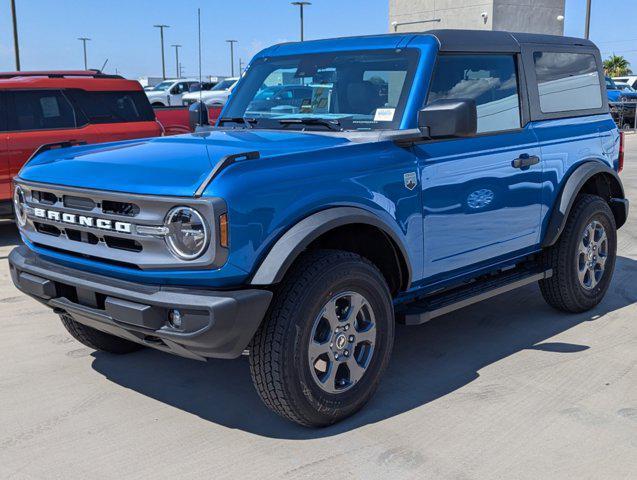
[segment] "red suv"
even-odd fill
[[[103,74],[98,71],[58,71],[54,72],[22,72],[0,73],[0,219],[12,216],[11,190],[10,185],[12,179],[31,155],[43,145],[67,142],[76,143],[95,143],[158,136],[162,134],[162,127],[156,120],[154,112],[139,83],[116,76]]]

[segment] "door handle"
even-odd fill
[[[540,162],[540,158],[534,155],[530,156],[527,154],[522,154],[511,163],[514,168],[521,168],[519,169],[527,168]]]

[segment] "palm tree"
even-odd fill
[[[624,56],[612,54],[610,57],[603,62],[603,67],[606,75],[613,77],[622,76],[627,75],[632,73],[630,66],[630,62],[623,57]]]

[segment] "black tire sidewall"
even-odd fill
[[[353,413],[362,407],[373,394],[388,363],[393,344],[394,334],[394,319],[390,293],[382,276],[375,267],[365,262],[350,260],[340,265],[333,265],[311,281],[296,302],[296,307],[284,339],[283,347],[286,354],[283,364],[284,376],[290,379],[286,388],[293,403],[300,406],[312,423],[323,424],[333,423]],[[336,295],[351,291],[363,295],[370,305],[376,318],[376,343],[373,356],[365,374],[359,382],[344,392],[336,394],[331,394],[321,389],[313,377],[307,354],[314,321],[326,303]]]
[[[611,211],[606,202],[600,198],[586,206],[577,217],[573,219],[574,223],[572,230],[573,234],[565,240],[564,248],[560,254],[567,255],[566,268],[564,278],[568,283],[569,290],[578,304],[584,307],[591,308],[602,300],[611,283],[616,260],[617,238],[616,225]],[[578,276],[577,251],[585,229],[591,222],[596,220],[601,223],[605,229],[608,240],[608,255],[603,276],[597,286],[590,290],[585,288],[580,284]]]

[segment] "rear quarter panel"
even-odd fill
[[[619,133],[610,115],[604,114],[572,118],[534,122],[533,127],[538,138],[541,151],[543,168],[542,209],[542,237],[544,236],[554,204],[564,184],[572,172],[583,163],[589,161],[598,161],[616,170],[619,144]]]

